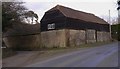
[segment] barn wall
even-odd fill
[[[52,11],[46,12],[42,19],[41,20],[41,32],[46,31],[50,31],[50,29],[49,30],[48,28],[48,24],[55,24],[55,29],[51,29],[52,30],[54,30],[65,29],[66,19],[66,17],[58,10],[54,10]]]
[[[108,32],[103,32],[104,37],[103,35],[104,38],[103,41],[110,41],[110,33]]]
[[[51,48],[54,47],[67,47],[71,46],[69,47],[74,46],[80,46],[81,44],[90,43],[101,42],[105,41],[109,41],[109,32],[103,32],[89,29],[85,30],[81,30],[67,29],[64,29],[60,30],[55,30],[49,31],[41,32],[41,43],[43,47]]]
[[[103,41],[103,35],[101,31],[97,31],[97,41],[99,42]]]
[[[97,31],[97,41],[100,42],[106,41],[110,41],[110,33],[108,32],[101,31]]]
[[[104,31],[109,32],[109,24],[102,24],[89,22],[84,21],[76,19],[70,18],[67,17],[66,22],[66,28],[70,29],[74,29],[78,30],[83,29],[81,30],[87,29],[91,29],[99,31]]]
[[[3,39],[6,45],[10,48],[20,50],[34,50],[35,48],[35,50],[40,48],[40,43],[41,45],[40,40],[41,42],[40,38],[40,34],[35,34],[37,35],[32,35],[20,36],[16,36],[4,37]]]
[[[55,30],[49,31],[41,32],[41,45],[44,47],[50,48],[55,47],[65,47],[66,45],[65,39],[66,41],[65,34],[65,30],[63,29],[61,30]]]
[[[96,35],[95,30],[88,29],[87,31],[86,29],[86,39],[87,43],[92,43],[96,42]]]
[[[78,46],[82,44],[85,44],[86,40],[85,39],[85,30],[69,30],[69,42],[70,44],[68,45],[73,46]]]

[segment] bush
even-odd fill
[[[13,49],[6,48],[2,48],[2,58],[4,58],[12,56],[16,54],[17,54],[17,52],[12,50]]]
[[[112,30],[111,35],[112,33],[112,38],[120,41],[120,24],[115,24],[117,25],[112,25],[111,30]]]

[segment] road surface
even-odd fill
[[[31,64],[26,67],[117,67],[118,65],[118,44],[117,42],[115,43],[106,45],[97,47],[87,48],[82,49],[72,52],[60,55],[55,57],[49,58],[47,60],[43,60],[39,62],[32,64]]]

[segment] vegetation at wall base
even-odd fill
[[[101,46],[115,42],[116,41],[111,41],[113,42],[110,41],[106,42],[99,42],[93,43],[83,44],[79,46],[65,47],[55,47],[51,48],[53,47],[49,48],[45,47],[38,49],[34,50],[30,50],[26,49],[26,50],[22,50],[20,48],[21,52],[24,51],[28,50],[26,51],[41,51],[43,55],[45,51],[46,52],[47,52],[51,51],[55,53],[60,52],[60,51],[64,52],[69,51],[67,52],[72,51],[73,51],[80,48],[84,48],[97,47]],[[2,53],[2,57],[3,59],[8,57],[13,56],[17,54],[17,50],[15,50],[8,48],[4,48],[2,51],[3,55]]]
[[[54,50],[60,50],[64,49],[62,50],[71,49],[84,48],[92,47],[96,47],[101,46],[107,44],[109,44],[117,41],[108,41],[106,42],[100,42],[92,43],[82,44],[79,46],[73,46],[69,47],[71,46],[65,47],[60,47],[58,46],[49,48],[45,47],[43,47],[39,50],[43,51]]]
[[[2,59],[12,56],[17,54],[17,52],[12,50],[13,49],[7,48],[2,48]]]

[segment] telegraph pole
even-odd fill
[[[110,10],[109,11],[109,26],[110,36],[110,40],[111,38],[111,21]]]

